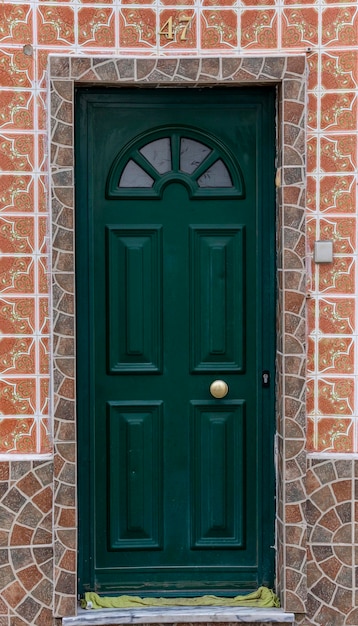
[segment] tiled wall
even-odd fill
[[[330,459],[310,458],[307,479],[308,501],[305,494],[304,417],[299,401],[302,397],[302,348],[305,338],[302,322],[302,284],[295,286],[295,272],[290,273],[292,296],[285,298],[285,339],[278,367],[290,368],[291,379],[279,417],[287,416],[286,430],[279,425],[280,499],[278,511],[279,581],[286,608],[296,610],[301,625],[357,626],[354,572],[358,559],[353,543],[357,536],[358,511],[354,506],[355,461],[338,459],[341,452],[358,452],[357,271],[356,207],[358,111],[358,10],[356,1],[230,0],[72,0],[34,1],[3,0],[0,4],[0,369],[0,455],[6,455],[0,469],[0,626],[50,626],[53,616],[74,612],[76,533],[75,525],[74,422],[68,419],[74,396],[74,373],[65,357],[72,347],[72,329],[57,319],[55,352],[64,356],[54,380],[61,402],[54,436],[69,443],[58,446],[52,471],[52,413],[49,398],[49,347],[50,343],[48,262],[49,238],[47,99],[49,54],[82,56],[239,57],[305,54],[309,71],[306,116],[307,140],[306,251],[303,246],[302,229],[303,198],[286,188],[286,203],[293,207],[282,216],[293,269],[299,267],[306,252],[308,285],[307,450],[332,454]],[[333,239],[335,257],[332,265],[317,265],[311,260],[314,239]],[[302,142],[293,107],[286,121],[290,144]],[[63,211],[56,237],[71,229],[71,211]],[[308,528],[308,600],[306,604],[305,569],[306,513]],[[158,34],[168,18],[173,18],[173,40]],[[70,316],[72,297],[70,287],[59,309]],[[62,250],[59,266],[66,270],[67,257],[59,239],[54,246]],[[67,150],[61,148],[56,157],[65,164]],[[188,16],[192,17],[186,40],[184,30]],[[55,493],[54,520],[51,514],[53,489]],[[183,69],[183,83],[193,80]],[[208,76],[216,71],[208,65]],[[163,73],[172,71],[169,63]]]

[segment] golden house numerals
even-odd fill
[[[174,38],[173,17],[171,15],[165,22],[159,31],[159,35],[166,37],[169,40],[173,40]],[[191,23],[192,17],[182,16],[184,17],[180,17],[178,21],[179,25],[183,24],[184,25],[181,32],[180,37],[180,41],[185,41],[188,39],[187,34]]]

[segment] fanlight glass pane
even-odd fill
[[[191,139],[187,138],[182,138],[180,146],[180,170],[191,175],[197,168],[211,152],[211,148],[201,143]]]
[[[162,174],[169,172],[172,168],[171,157],[171,146],[169,137],[165,137],[154,141],[147,144],[139,150],[140,152],[159,173]]]
[[[129,160],[122,173],[119,183],[119,188],[151,188],[155,180],[147,174],[141,167],[132,160]]]
[[[216,187],[231,187],[233,186],[231,178],[228,170],[221,159],[217,161],[213,165],[200,176],[197,181],[199,187],[207,187],[211,188]]]

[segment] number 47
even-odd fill
[[[159,35],[165,36],[169,40],[174,40],[173,27],[173,17],[171,16],[163,25],[159,31]],[[181,41],[187,41],[187,34],[192,18],[193,17],[189,17],[184,16],[179,18],[179,24],[185,24],[180,36]]]

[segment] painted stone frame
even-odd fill
[[[306,499],[305,486],[306,466],[305,443],[305,238],[304,226],[305,198],[305,118],[306,60],[304,55],[278,57],[170,58],[148,59],[54,56],[49,61],[50,109],[51,113],[52,259],[54,420],[54,499],[55,590],[54,615],[60,617],[76,614],[76,565],[75,558],[77,541],[76,504],[75,290],[74,241],[74,88],[75,84],[144,87],[214,85],[277,85],[278,132],[277,137],[277,343],[276,418],[277,480],[276,565],[277,589],[284,609],[302,615],[306,609],[306,525],[304,511]]]

